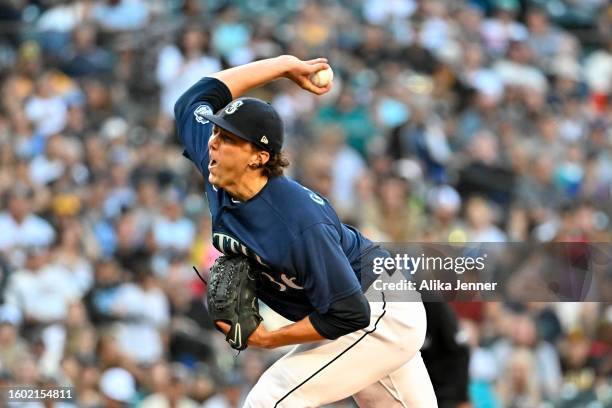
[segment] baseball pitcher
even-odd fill
[[[364,293],[372,281],[369,265],[374,257],[389,255],[352,227],[342,224],[327,200],[282,174],[288,163],[283,153],[283,125],[280,117],[270,104],[254,98],[241,97],[245,92],[280,78],[288,78],[307,91],[320,95],[330,91],[332,83],[319,88],[309,78],[316,72],[329,68],[325,58],[304,61],[292,56],[281,56],[228,69],[202,79],[185,92],[174,107],[178,136],[185,149],[184,155],[194,163],[205,179],[205,190],[211,214],[214,246],[226,255],[213,266],[208,296],[211,315],[231,346],[239,350],[248,346],[265,348],[298,345],[264,373],[247,397],[244,407],[255,408],[285,407],[296,408],[317,407],[352,396],[360,407],[437,407],[436,398],[419,350],[423,343],[426,329],[426,316],[422,302],[402,302],[368,301]],[[257,311],[257,298],[294,323],[273,331],[265,330]]]

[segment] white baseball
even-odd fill
[[[330,66],[330,68],[322,70],[316,72],[310,76],[310,81],[315,85],[319,87],[324,87],[328,85],[333,79],[333,72]]]

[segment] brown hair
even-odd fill
[[[270,155],[270,159],[262,166],[263,174],[267,177],[275,177],[282,176],[284,172],[284,168],[288,167],[290,163],[284,151]]]

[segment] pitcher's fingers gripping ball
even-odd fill
[[[309,79],[315,85],[322,88],[326,86],[333,81],[333,71],[331,67],[318,71],[311,75]]]
[[[255,294],[256,289],[253,265],[247,257],[239,256],[229,257],[221,255],[215,262],[211,269],[211,278],[208,290],[208,307],[210,315],[218,330],[223,331],[216,323],[221,322],[229,324],[230,328],[226,335],[226,340],[232,348],[239,350],[247,349],[248,339],[263,320],[259,312],[257,298]]]

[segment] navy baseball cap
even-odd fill
[[[274,108],[268,103],[257,98],[245,97],[241,97],[231,102],[215,115],[204,113],[203,117],[219,127],[241,138],[254,144],[260,148],[273,154],[280,152],[283,144],[283,124],[282,120]]]

